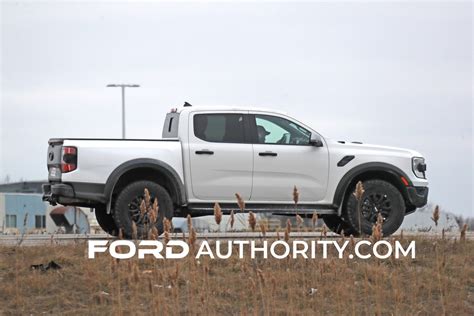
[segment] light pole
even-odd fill
[[[122,139],[125,139],[125,88],[128,87],[134,88],[136,87],[140,87],[139,85],[135,84],[108,84],[107,87],[119,87],[121,88],[122,96]]]

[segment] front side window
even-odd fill
[[[244,114],[196,114],[194,117],[194,133],[196,137],[202,140],[210,142],[235,143],[245,143],[244,130]]]
[[[273,144],[296,145],[309,145],[310,142],[311,132],[291,121],[280,117],[265,115],[255,115],[255,120],[257,132],[258,143],[263,144]]]

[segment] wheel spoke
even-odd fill
[[[143,226],[147,224],[149,224],[149,218],[147,213],[142,214],[141,211],[141,204],[144,198],[144,196],[136,196],[128,205],[130,216],[133,222],[134,222],[139,226]],[[150,196],[150,201],[154,201],[155,197],[154,196]]]
[[[381,215],[384,221],[390,216],[392,203],[389,198],[386,194],[378,192],[374,192],[365,197],[362,203],[361,208],[361,213],[365,219],[372,223],[376,223],[379,214]]]

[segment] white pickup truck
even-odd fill
[[[411,150],[332,140],[324,137],[310,127],[283,113],[251,108],[193,107],[187,103],[180,109],[174,109],[166,116],[161,139],[50,139],[47,157],[49,182],[43,186],[43,199],[53,204],[95,207],[98,222],[107,233],[116,234],[120,227],[126,237],[132,237],[132,221],[140,233],[147,222],[138,209],[146,188],[159,200],[159,220],[155,223],[159,232],[163,232],[163,217],[212,215],[214,202],[219,202],[225,214],[236,208],[235,194],[239,193],[246,202],[246,211],[286,214],[296,214],[292,195],[294,186],[298,187],[299,199],[296,209],[300,215],[309,215],[316,211],[330,229],[338,233],[353,234],[370,234],[379,213],[383,216],[383,232],[385,236],[392,234],[399,228],[405,216],[427,203],[428,191],[425,160],[420,153]],[[355,186],[361,180],[366,191],[358,201],[353,194]]]

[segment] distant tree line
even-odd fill
[[[464,223],[468,225],[468,230],[470,231],[474,231],[474,218],[472,217],[467,217],[465,218],[461,215],[455,215],[455,219],[456,221],[459,225],[459,227],[463,227]]]

